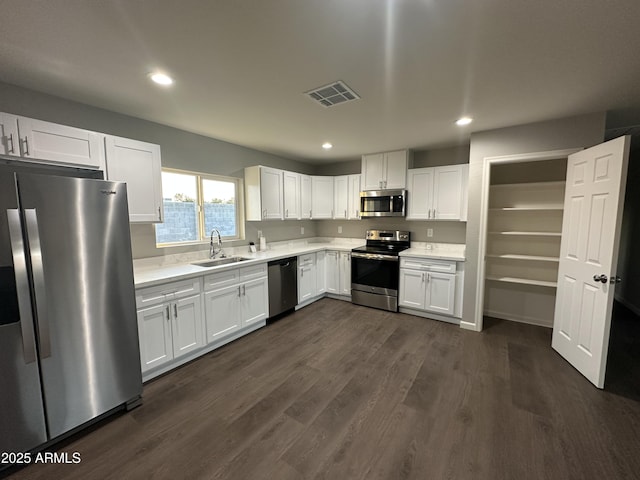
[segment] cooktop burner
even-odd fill
[[[381,254],[397,256],[401,251],[410,248],[410,232],[406,231],[376,230],[368,230],[366,245],[352,249],[352,252],[360,253]]]

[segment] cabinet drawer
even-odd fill
[[[316,255],[317,254],[313,253],[312,254],[308,254],[302,255],[298,257],[298,267],[315,264],[316,259]]]
[[[444,273],[456,273],[456,261],[450,261],[422,258],[401,258],[400,267],[405,268],[424,271],[428,271]]]
[[[240,268],[239,273],[240,281],[245,281],[259,278],[267,276],[267,263],[262,264],[249,266]]]
[[[174,282],[153,287],[140,289],[136,291],[136,304],[138,309],[143,308],[161,303],[167,300],[172,300],[200,293],[202,289],[200,278]]]
[[[209,291],[236,284],[239,282],[239,269],[235,268],[237,269],[232,269],[221,272],[211,274],[204,276],[204,287],[205,291]]]

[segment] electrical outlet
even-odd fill
[[[257,233],[258,238],[262,237],[262,231],[260,230],[258,230]]]
[[[433,237],[433,230],[432,228],[428,228],[427,231],[427,237]]]
[[[338,226],[338,233],[341,234],[342,232],[342,226]]]
[[[304,227],[301,227],[300,232],[301,235],[304,235],[305,231]]]

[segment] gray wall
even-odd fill
[[[317,173],[314,166],[298,161],[279,157],[255,150],[137,118],[90,106],[0,82],[0,111],[129,138],[159,144],[161,148],[162,166],[243,178],[243,167],[255,165],[263,165],[310,174]],[[134,258],[163,255],[208,248],[206,246],[172,247],[158,250],[155,246],[155,231],[153,225],[137,224],[131,227]],[[270,224],[263,227],[247,221],[245,228],[247,241],[234,243],[246,243],[257,236],[257,230],[261,229],[274,240],[315,236],[314,226],[312,222],[299,223],[297,230],[292,227],[278,228]],[[299,226],[306,226],[304,235],[300,235]],[[293,235],[297,231],[297,236],[281,238],[286,235]]]
[[[603,141],[605,129],[605,113],[595,113],[580,116],[488,131],[473,133],[471,137],[470,151],[468,219],[466,230],[466,256],[463,310],[463,321],[471,326],[475,325],[475,316],[477,292],[477,280],[479,257],[480,204],[482,184],[482,166],[485,157],[520,154],[574,148],[590,147]]]

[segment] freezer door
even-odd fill
[[[17,197],[15,178],[12,171],[0,169],[0,433],[0,452],[17,452],[29,450],[46,441],[46,431],[36,350],[29,284],[25,262],[26,260]]]
[[[140,395],[142,390],[126,188],[125,183],[39,175],[17,174],[21,206],[23,210],[33,283],[36,322],[45,406],[50,437],[54,438]]]

